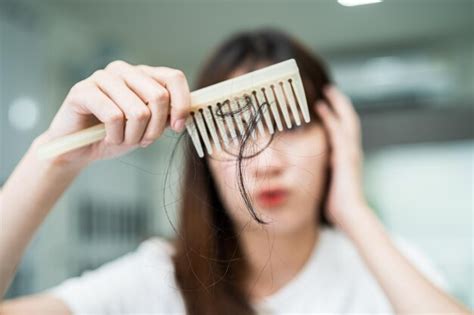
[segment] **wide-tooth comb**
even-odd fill
[[[299,113],[301,113],[305,122],[310,122],[310,117],[303,87],[298,68],[294,59],[290,59],[198,90],[191,93],[191,112],[185,124],[199,157],[204,157],[204,147],[208,154],[212,154],[214,149],[220,151],[227,146],[239,144],[239,139],[247,137],[246,132],[251,129],[250,136],[254,139],[259,135],[264,135],[267,131],[271,134],[276,132],[274,124],[280,132],[285,128],[292,128],[292,120],[299,126],[301,122]],[[51,158],[101,140],[105,138],[105,127],[102,123],[75,133],[61,137],[41,146],[37,154],[42,158]],[[256,128],[248,128],[248,123],[256,123]]]
[[[259,134],[263,136],[268,132],[272,135],[275,131],[274,124],[280,132],[285,128],[293,128],[293,120],[297,126],[301,125],[300,112],[306,123],[310,121],[310,117],[303,87],[298,68],[294,59],[290,59],[213,85],[196,91],[191,94],[192,112],[185,125],[199,156],[203,157],[205,153],[212,154],[214,150],[221,151],[224,147],[228,147],[233,142],[238,146],[240,138],[249,136],[255,139]],[[249,123],[255,124],[255,127],[248,128]],[[250,135],[245,134],[250,130]]]

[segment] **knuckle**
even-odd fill
[[[147,66],[142,64],[138,64],[140,65],[136,65],[133,67],[142,73],[147,74],[148,72],[149,66]]]
[[[79,92],[82,88],[82,86],[81,82],[76,83],[73,85],[68,93],[67,97],[70,98],[74,98]]]
[[[166,89],[162,89],[156,91],[153,97],[153,100],[159,103],[165,103],[169,102],[170,97],[169,93]]]
[[[105,71],[106,70],[100,69],[98,70],[96,70],[91,76],[92,79],[95,80],[100,80],[106,77],[107,75]]]
[[[136,109],[130,113],[130,119],[138,121],[145,121],[149,119],[151,114],[150,110],[146,107],[143,109]]]
[[[106,69],[116,69],[121,68],[128,65],[125,61],[121,60],[115,60],[111,62],[106,66]]]
[[[74,93],[82,91],[90,85],[88,83],[85,79],[74,84],[70,90],[70,91]]]
[[[123,113],[119,112],[115,113],[114,113],[108,116],[105,122],[108,123],[113,123],[122,122],[124,120],[124,116]]]
[[[175,79],[179,80],[183,80],[185,79],[185,75],[182,71],[177,69],[173,69],[173,71],[171,71],[171,77],[173,77]]]
[[[92,91],[92,89],[96,88],[95,85],[90,82],[86,80],[85,80],[77,82],[73,85],[68,93],[67,97],[71,102],[76,103],[80,102],[84,99],[84,95],[86,95],[88,91]]]

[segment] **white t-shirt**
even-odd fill
[[[68,279],[59,285],[46,291],[63,300],[75,314],[185,314],[184,302],[174,278],[174,270],[171,258],[174,249],[163,239],[155,237],[143,242],[137,250],[102,266],[95,271],[87,271],[79,277]],[[297,314],[386,313],[393,313],[389,303],[382,290],[348,238],[340,231],[330,228],[323,228],[320,235],[320,240],[302,270],[288,283],[275,293],[253,307],[261,314]],[[447,289],[446,283],[426,258],[406,242],[398,238],[394,238],[395,243],[402,253],[424,273],[431,281],[443,289]]]

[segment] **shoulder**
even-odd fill
[[[80,276],[68,279],[46,292],[64,301],[74,313],[118,313],[144,311],[149,311],[149,309],[141,310],[142,305],[149,305],[154,311],[158,311],[164,301],[176,293],[172,292],[176,287],[174,280],[174,270],[172,261],[173,249],[172,245],[164,239],[157,237],[153,237],[142,242],[137,249],[103,265],[94,270],[85,271]]]
[[[326,229],[322,236],[322,244],[325,248],[323,253],[331,258],[324,259],[331,264],[332,273],[341,288],[340,291],[347,292],[346,306],[355,310],[379,312],[392,312],[390,304],[381,287],[361,256],[352,241],[341,231],[337,229],[332,228]],[[448,290],[447,284],[443,277],[430,260],[422,251],[409,241],[394,233],[389,231],[389,235],[393,243],[402,255],[407,259],[423,274],[433,283],[444,290]]]
[[[151,260],[151,262],[157,262],[166,264],[171,262],[171,258],[174,254],[174,247],[170,241],[160,237],[153,237],[144,241],[139,245],[134,254],[143,259],[144,260]]]
[[[392,231],[387,231],[391,240],[400,253],[407,259],[426,277],[441,288],[446,290],[448,286],[446,281],[439,270],[427,255],[418,247],[414,243]],[[337,229],[331,228],[325,232],[326,239],[332,243],[333,248],[336,248],[339,258],[343,258],[346,264],[351,264],[355,267],[363,266],[363,270],[368,271],[365,266],[365,264],[351,240],[341,231]]]

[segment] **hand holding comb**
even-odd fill
[[[285,61],[209,86],[195,91],[191,93],[191,110],[185,124],[190,137],[199,156],[203,157],[205,153],[212,154],[214,150],[220,151],[223,147],[238,143],[238,139],[245,136],[245,129],[244,125],[249,123],[252,116],[259,118],[254,121],[259,134],[264,135],[267,131],[271,134],[276,133],[275,126],[279,132],[286,128],[292,128],[292,119],[298,125],[302,124],[301,115],[306,123],[310,120],[309,113],[302,82],[296,62],[292,59]],[[52,158],[62,154],[104,139],[106,135],[105,125],[101,123],[83,130],[58,138],[41,146],[38,151],[41,158]],[[254,132],[251,137],[257,137]]]

